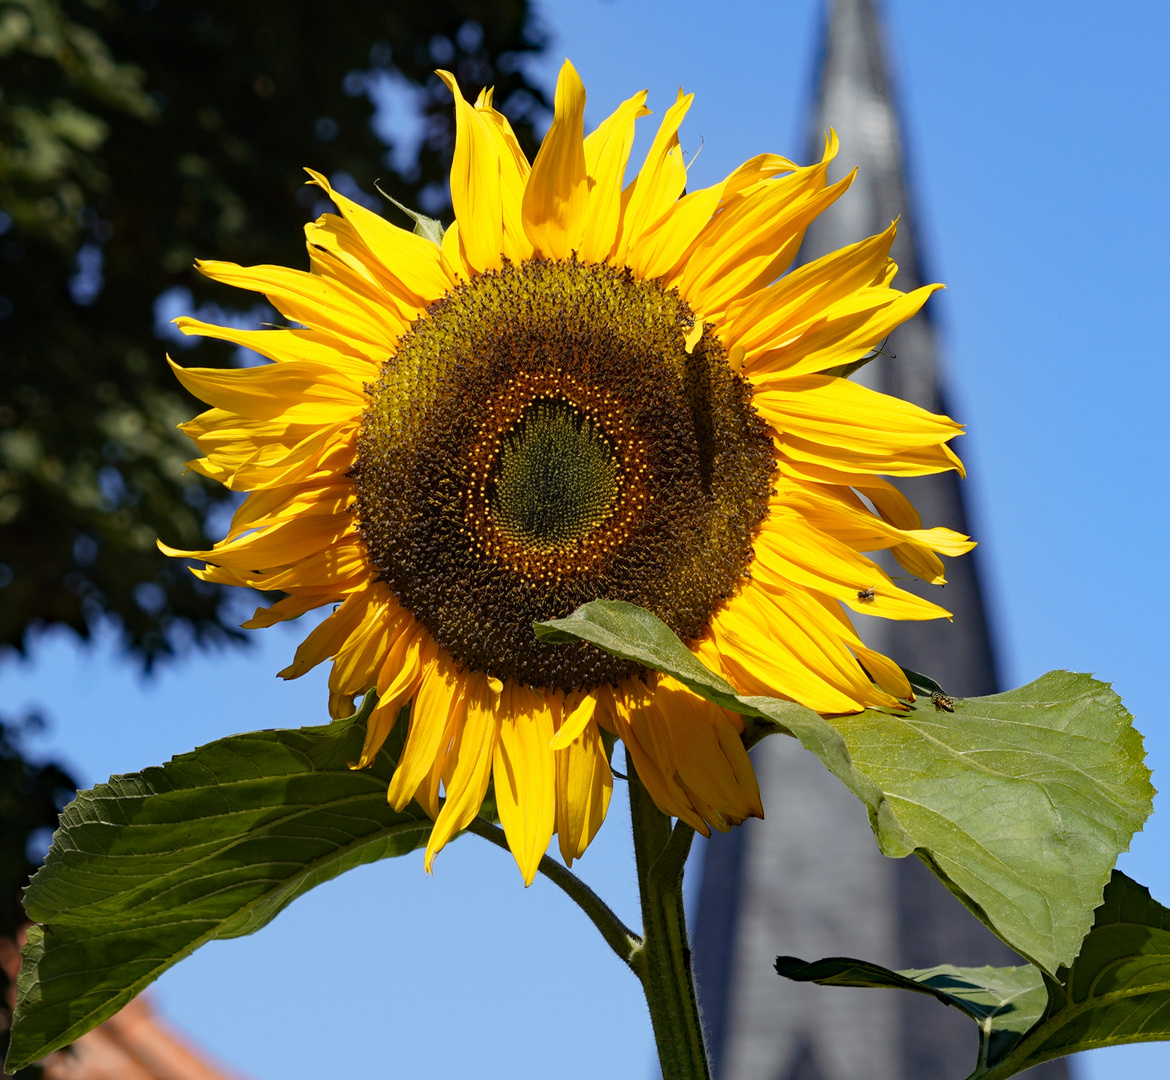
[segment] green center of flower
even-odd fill
[[[529,406],[515,427],[504,437],[494,469],[493,488],[488,497],[492,517],[501,533],[516,542],[551,551],[584,541],[612,512],[621,486],[620,465],[613,446],[600,426],[565,400],[538,400]]]
[[[590,599],[621,599],[649,608],[686,640],[699,639],[722,604],[734,593],[751,559],[755,529],[765,518],[775,465],[771,438],[750,403],[751,386],[730,369],[722,345],[708,328],[694,342],[694,315],[677,295],[621,269],[572,261],[534,260],[476,276],[441,298],[402,338],[369,390],[352,471],[360,533],[377,574],[453,658],[468,669],[546,689],[590,689],[637,675],[641,668],[582,643],[554,647],[536,640],[533,622],[565,616]]]

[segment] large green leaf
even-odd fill
[[[961,969],[947,966],[921,971],[892,971],[871,963],[837,957],[808,963],[789,957],[776,958],[777,973],[794,980],[841,986],[902,988],[930,994],[970,1015],[980,1026],[980,1056],[969,1080],[1000,1080],[1058,1056],[1124,1043],[1170,1039],[1170,911],[1152,899],[1146,889],[1115,870],[1080,953],[1071,966],[1060,968],[1054,980],[1035,967]]]
[[[917,853],[966,905],[1017,951],[1050,973],[1073,959],[1089,926],[1112,867],[1149,814],[1153,792],[1143,758],[1141,739],[1116,693],[1088,676],[1054,671],[1019,689],[983,698],[955,699],[944,708],[927,697],[903,712],[872,710],[830,719],[778,698],[739,696],[725,680],[708,670],[662,622],[646,610],[622,602],[594,601],[565,618],[536,625],[543,641],[586,640],[609,652],[672,675],[701,696],[756,720],[748,741],[771,729],[794,735],[865,803],[881,850],[891,857]]]
[[[259,929],[299,895],[355,866],[411,851],[425,841],[432,823],[414,803],[400,814],[388,807],[386,792],[405,726],[404,716],[372,768],[355,772],[346,764],[359,756],[372,693],[357,716],[325,727],[254,732],[223,739],[138,774],[118,777],[79,795],[65,810],[46,862],[25,893],[26,911],[39,925],[31,928],[23,963],[7,1067],[10,1073],[66,1044],[105,1020],[169,967],[211,939],[239,936]]]

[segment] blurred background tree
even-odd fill
[[[185,549],[210,547],[226,507],[218,487],[183,469],[194,448],[174,427],[202,408],[176,384],[162,357],[168,348],[203,366],[248,362],[228,349],[175,341],[166,320],[194,311],[250,326],[277,318],[263,303],[241,313],[239,295],[192,272],[194,257],[307,266],[300,226],[327,208],[316,189],[305,187],[302,166],[316,167],[350,198],[380,187],[400,201],[442,217],[453,134],[450,96],[433,74],[434,67],[450,68],[468,91],[490,84],[529,154],[547,111],[546,98],[525,73],[524,60],[544,47],[525,0],[348,0],[335,4],[288,0],[0,0],[0,582],[0,645],[27,649],[30,631],[60,623],[87,638],[104,618],[119,626],[124,645],[147,666],[190,645],[238,638],[239,607],[155,549],[156,536]]]
[[[44,726],[44,719],[36,711],[17,718],[0,715],[0,1062],[6,1052],[11,1015],[11,986],[6,970],[10,967],[16,940],[19,930],[26,921],[20,902],[20,894],[30,876],[40,865],[48,848],[51,835],[57,824],[58,812],[73,796],[77,782],[57,763],[35,764],[27,760],[22,751],[22,742]],[[32,1077],[40,1075],[40,1068],[32,1067],[19,1075]]]

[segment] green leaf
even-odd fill
[[[1085,1050],[1126,1043],[1170,1039],[1170,911],[1152,899],[1146,889],[1115,870],[1076,960],[1053,979],[1031,965],[1013,968],[957,968],[945,966],[923,971],[894,971],[861,961],[834,957],[809,964],[791,957],[777,957],[777,973],[790,979],[837,986],[894,987],[929,993],[968,1014],[980,1027],[980,1057],[968,1080],[1002,1080],[1048,1060]]]
[[[871,709],[831,719],[778,698],[739,696],[724,679],[706,669],[669,628],[648,611],[622,602],[594,601],[565,618],[535,625],[544,641],[586,640],[609,652],[672,675],[701,696],[754,719],[747,733],[748,743],[774,730],[791,734],[818,757],[865,804],[881,851],[895,858],[915,852],[973,912],[1013,948],[1051,974],[1075,956],[1117,857],[1150,813],[1153,792],[1143,760],[1142,743],[1116,693],[1090,676],[1053,671],[1025,687],[985,698],[954,699],[949,709],[922,699],[904,712]]]
[[[372,768],[354,772],[346,763],[358,757],[374,695],[369,693],[356,716],[325,727],[261,731],[222,739],[138,774],[118,777],[80,794],[65,810],[44,867],[35,875],[24,898],[28,915],[42,925],[31,928],[18,983],[19,993],[7,1065],[10,1073],[68,1043],[108,1018],[165,970],[209,940],[253,933],[306,890],[358,865],[410,852],[426,841],[432,823],[415,804],[398,814],[387,805],[386,790],[406,728],[404,714]]]
[[[1147,889],[1115,870],[1093,924],[1073,965],[1059,972],[1057,984],[1050,984],[1051,1000],[1045,1016],[1004,1062],[1004,1068],[990,1071],[996,1080],[1053,1057],[1102,1046],[1170,1039],[1170,911],[1152,898]]]
[[[1047,1004],[1047,994],[1043,974],[1035,966],[962,968],[951,965],[895,971],[868,962],[838,957],[808,963],[793,957],[777,957],[775,965],[778,974],[793,981],[852,987],[898,988],[930,995],[947,1005],[959,1008],[979,1026],[980,1040],[978,1075],[987,1062],[1001,1059],[1043,1015]]]

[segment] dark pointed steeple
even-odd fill
[[[773,736],[752,752],[768,819],[750,822],[707,843],[694,944],[700,998],[718,1080],[858,1080],[962,1080],[975,1063],[976,1032],[965,1018],[917,995],[796,985],[780,980],[771,966],[776,955],[855,956],[897,968],[1018,963],[1018,959],[963,908],[915,857],[893,861],[879,855],[862,805],[794,740]],[[827,5],[810,127],[810,159],[819,158],[830,127],[840,137],[840,151],[829,172],[832,181],[859,167],[852,189],[809,228],[800,257],[803,262],[881,231],[900,219],[893,255],[900,268],[895,285],[906,291],[924,282],[906,173],[906,158],[875,0],[831,0]],[[912,585],[897,565],[886,568],[904,584],[952,610],[955,622],[914,623],[858,618],[866,642],[909,668],[929,673],[956,695],[986,694],[998,689],[993,648],[978,578],[978,554],[948,561],[946,589]],[[913,401],[932,411],[948,412],[934,324],[928,310],[893,334],[879,357],[853,377],[875,389]],[[951,472],[900,483],[927,523],[969,532],[960,478]],[[1067,1067],[1058,1060],[1032,1071],[1035,1080],[1065,1080]]]
[[[804,262],[879,232],[898,219],[898,234],[891,254],[900,269],[894,285],[906,291],[925,283],[902,137],[875,0],[837,0],[830,6],[818,72],[816,105],[809,127],[809,153],[820,156],[828,129],[836,130],[841,142],[840,153],[830,167],[830,180],[838,180],[856,166],[858,173],[849,192],[809,227],[800,258]],[[948,583],[944,589],[900,581],[955,613],[954,623],[868,620],[867,642],[913,669],[935,674],[952,692],[966,696],[998,690],[993,648],[978,576],[979,552],[947,563]],[[938,412],[948,411],[931,304],[939,303],[937,296],[918,317],[894,331],[881,356],[856,375],[857,381]],[[961,479],[953,472],[899,482],[927,522],[969,532]],[[904,570],[891,571],[905,579]]]

